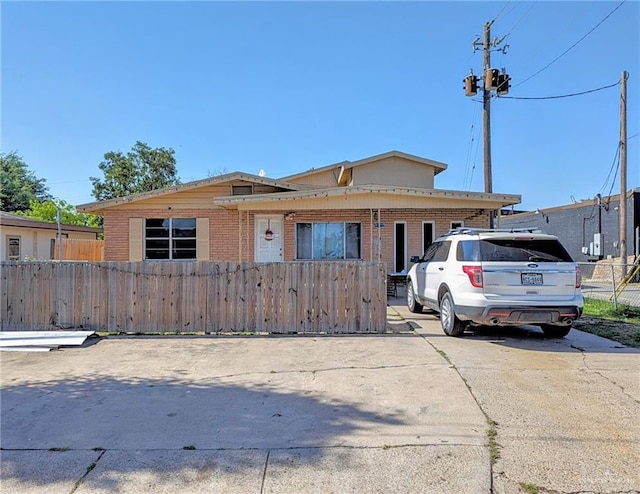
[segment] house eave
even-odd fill
[[[213,204],[225,207],[243,207],[243,205],[253,205],[272,206],[279,202],[290,201],[298,199],[322,199],[331,197],[363,195],[368,194],[380,194],[413,197],[420,199],[433,199],[457,201],[473,201],[485,203],[488,208],[498,208],[517,204],[521,202],[521,196],[512,194],[487,193],[429,189],[374,185],[364,185],[360,186],[337,187],[291,192],[286,192],[247,196],[229,196],[216,198]]]
[[[58,226],[57,223],[52,223],[19,216],[4,212],[0,216],[0,226],[5,227],[27,228],[39,230],[57,230]],[[97,228],[78,225],[70,225],[62,224],[60,227],[63,232],[82,232],[96,234],[103,232],[102,228]]]
[[[308,189],[307,185],[290,183],[282,180],[276,180],[251,174],[239,172],[234,172],[227,174],[218,176],[154,190],[96,202],[77,205],[76,209],[81,212],[86,212],[99,213],[114,206],[132,203],[148,199],[186,191],[208,186],[213,185],[240,180],[257,184],[268,185],[293,191],[304,190]]]

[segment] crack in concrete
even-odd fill
[[[264,487],[266,478],[270,455],[271,450],[267,450],[267,452],[263,473],[260,490],[260,494],[264,494]]]
[[[72,488],[68,494],[74,494],[76,491],[82,484],[91,471],[93,471],[99,462],[106,452],[106,450],[102,450],[94,462],[89,465],[86,470],[82,477],[75,482]]]
[[[321,372],[330,372],[348,370],[374,370],[397,369],[423,368],[430,367],[439,367],[437,364],[425,363],[419,364],[404,364],[392,365],[370,366],[354,366],[332,367],[316,369],[303,369],[261,372],[253,372],[212,376],[208,379],[226,379],[238,377],[266,375],[283,374],[306,374],[310,373],[314,375]]]
[[[488,447],[490,454],[489,477],[490,487],[490,494],[494,494],[494,465],[500,457],[499,449],[500,447],[496,440],[497,436],[497,422],[494,421],[483,408],[468,382],[457,367],[446,353],[446,352],[440,349],[426,337],[426,335],[420,334],[420,337],[430,345],[455,371],[463,382],[468,391],[481,412],[484,416],[489,428],[487,431]]]
[[[634,397],[621,385],[614,381],[610,378],[601,372],[590,367],[587,358],[590,354],[587,350],[571,345],[572,348],[578,349],[581,353],[584,368],[590,372],[600,377],[610,384],[620,389],[623,395],[635,402],[638,403],[638,400]]]
[[[621,491],[617,490],[613,491],[601,491],[585,490],[583,489],[575,491],[560,491],[542,486],[540,486],[530,482],[516,481],[512,479],[504,472],[501,472],[496,475],[504,480],[503,482],[508,483],[520,489],[521,492],[530,492],[538,494],[640,494],[640,491],[634,489]]]
[[[421,448],[444,447],[480,447],[480,445],[474,443],[454,442],[443,442],[438,444],[432,443],[406,443],[394,445],[366,446],[334,445],[314,446],[313,445],[263,448],[256,447],[222,448],[198,448],[185,450],[184,447],[168,448],[136,448],[130,449],[116,448],[112,448],[100,450],[100,454],[96,462],[107,452],[115,452],[138,451],[150,452],[169,451],[179,451],[184,452],[189,451],[212,452],[232,452],[251,451],[260,452],[283,451],[306,450],[337,450],[341,449],[350,450],[383,450],[403,448]],[[22,452],[26,451],[41,452],[52,452],[50,448],[0,448],[1,451],[7,451]],[[95,448],[67,448],[65,452],[72,452],[95,451]]]

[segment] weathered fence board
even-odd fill
[[[0,330],[37,330],[73,328],[110,332],[144,333],[219,332],[313,333],[367,333],[384,332],[386,324],[386,273],[383,264],[363,262],[238,263],[233,262],[53,262],[1,262],[1,286]]]
[[[78,239],[62,238],[62,260],[91,261],[104,261],[104,240]],[[53,255],[53,259],[58,260],[60,253],[56,238],[54,239],[52,249]]]

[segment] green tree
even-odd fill
[[[94,227],[98,228],[102,226],[102,218],[98,216],[84,213],[79,213],[74,206],[62,200],[55,201],[51,200],[41,201],[31,200],[29,209],[22,211],[16,211],[16,214],[46,222],[57,223],[57,212],[59,207],[60,211],[61,223],[65,225],[74,225]]]
[[[109,152],[104,155],[104,160],[98,165],[104,174],[104,179],[90,177],[93,185],[92,195],[98,200],[104,200],[136,193],[151,191],[180,183],[177,173],[174,149],[158,148],[151,148],[145,143],[137,141],[130,152],[125,155],[121,151]]]
[[[29,171],[27,165],[22,158],[14,151],[7,153],[0,153],[0,210],[7,212],[29,209],[31,199],[43,201],[52,198],[48,193],[48,188],[45,184],[45,179],[38,179],[33,172]]]

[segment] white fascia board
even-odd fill
[[[393,186],[362,185],[360,186],[338,187],[301,191],[276,193],[247,196],[231,196],[215,198],[214,204],[221,205],[227,205],[257,203],[270,203],[285,200],[319,198],[372,193],[376,193],[431,198],[459,200],[478,200],[508,205],[521,203],[521,196],[512,194],[504,194],[428,189],[397,187]]]

